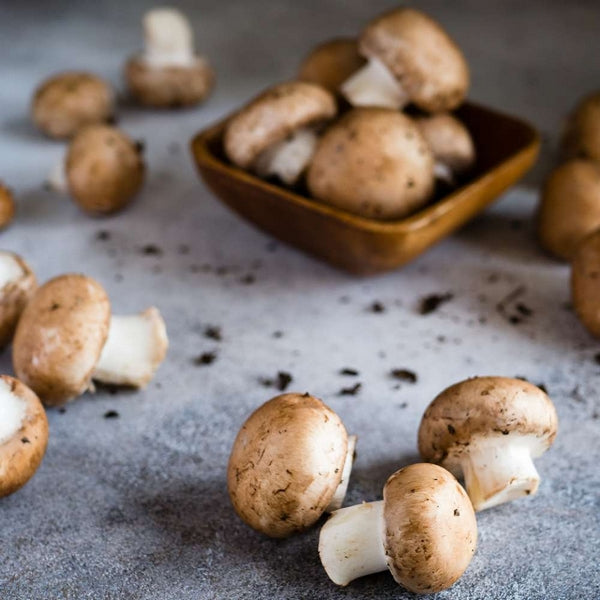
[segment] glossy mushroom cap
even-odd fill
[[[67,138],[71,137],[84,126],[109,121],[114,113],[114,95],[111,86],[100,78],[89,73],[81,72],[64,72],[51,77],[42,83],[35,93],[32,104],[32,118],[37,127],[47,135],[54,138]]]
[[[235,440],[228,465],[228,489],[235,511],[249,526],[271,537],[281,538],[306,529],[313,525],[326,510],[340,484],[348,446],[348,435],[339,417],[320,400],[307,394],[303,395],[290,393],[278,396],[259,407],[245,422]]]
[[[582,241],[575,252],[572,263],[571,280],[572,301],[576,313],[581,321],[590,333],[600,338],[600,230],[596,230]]]
[[[566,158],[587,158],[600,163],[600,92],[595,92],[581,100],[569,118],[562,141],[563,153]]]
[[[359,40],[359,51],[363,56],[380,60],[402,85],[412,103],[426,112],[439,112],[453,110],[463,102],[469,86],[469,70],[462,52],[444,29],[434,20],[420,11],[409,8],[400,8],[382,15],[370,23],[363,32]]]
[[[11,190],[7,187],[3,185],[0,180],[0,229],[6,228],[13,220],[15,213],[15,202]]]
[[[84,210],[92,214],[108,214],[124,208],[133,198],[142,186],[145,173],[145,166],[140,147],[117,128],[103,125],[89,126],[78,133],[69,146],[66,159],[66,173],[69,191],[76,203]]]
[[[271,146],[284,140],[300,128],[321,123],[333,118],[337,111],[336,101],[332,94],[323,88],[311,83],[296,81],[279,84],[263,92],[233,116],[227,125],[224,137],[225,152],[231,161],[240,168],[251,169],[261,154]]]
[[[46,449],[48,438],[48,424],[44,409],[39,399],[32,390],[16,379],[3,375],[0,378],[0,498],[13,493],[22,487],[34,474],[41,463]]]
[[[60,405],[84,393],[91,385],[92,373],[107,339],[110,315],[110,302],[102,286],[92,278],[76,274],[67,274],[52,279],[39,288],[23,312],[18,324],[13,343],[13,365],[18,378],[28,385],[42,400],[47,406]]]
[[[537,230],[540,243],[545,250],[562,259],[571,259],[579,243],[589,234],[600,226],[600,165],[586,159],[574,159],[563,164],[554,170],[547,180],[543,189],[538,214]]]
[[[298,76],[299,80],[319,85],[334,94],[338,93],[340,85],[365,64],[365,59],[359,54],[357,41],[352,38],[339,38],[322,43],[315,47],[306,57],[300,67]]]
[[[450,587],[463,575],[475,552],[477,539],[477,523],[471,502],[465,491],[451,474],[439,466],[428,464],[413,464],[398,471],[389,478],[384,488],[384,543],[388,566],[396,582],[414,593],[435,593]]]
[[[402,218],[422,207],[431,197],[434,187],[434,160],[431,151],[413,120],[399,112],[380,108],[358,108],[347,113],[327,130],[320,140],[307,175],[307,184],[312,195],[322,202],[364,217],[383,220]]]

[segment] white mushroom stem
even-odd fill
[[[9,284],[17,281],[25,275],[25,272],[22,266],[14,255],[9,252],[0,251],[0,291]]]
[[[188,20],[180,11],[169,8],[161,8],[147,12],[143,21],[145,46],[143,58],[148,65],[159,68],[173,66],[190,66],[195,61],[193,32]]]
[[[344,464],[342,471],[342,477],[339,484],[330,503],[326,509],[326,512],[332,512],[340,509],[343,503],[347,490],[354,459],[355,448],[358,436],[352,435],[348,437],[347,451]]]
[[[64,158],[57,162],[49,173],[46,181],[49,187],[53,190],[60,193],[65,194],[68,192],[68,184],[66,172],[66,166]]]
[[[451,186],[455,185],[455,179],[454,174],[452,170],[447,164],[437,160],[434,164],[434,174],[435,178]]]
[[[165,355],[168,343],[165,324],[157,308],[150,308],[139,314],[127,316],[111,316],[108,337],[92,376],[93,379],[110,384],[143,387],[149,382]]]
[[[330,579],[338,585],[345,586],[354,579],[374,573],[386,570],[387,564],[383,537],[384,533],[383,501],[377,501],[343,508],[333,513],[321,529],[319,541],[319,553],[322,564]]]
[[[27,406],[25,400],[19,396],[13,393],[10,385],[3,380],[0,380],[0,445],[3,444],[13,437],[21,428],[26,414]]]
[[[533,462],[529,444],[518,438],[510,435],[479,440],[471,444],[468,453],[461,462],[467,492],[475,509],[479,511],[528,495],[533,495],[537,490],[540,478]]]
[[[315,152],[318,141],[318,137],[313,128],[305,127],[297,130],[287,139],[271,146],[261,153],[255,164],[255,171],[261,177],[275,176],[288,185],[294,185],[308,166]]]
[[[371,58],[366,65],[357,71],[341,85],[340,89],[342,93],[353,106],[371,106],[395,109],[401,109],[409,103],[408,94],[399,81],[381,61],[375,58]]]

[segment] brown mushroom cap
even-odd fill
[[[92,278],[77,274],[67,274],[52,279],[39,288],[23,312],[18,324],[13,343],[13,365],[17,376],[37,393],[46,405],[61,405],[86,391],[91,386],[91,375],[107,338],[110,318],[110,302],[102,286]]]
[[[576,159],[565,163],[554,170],[545,183],[539,208],[537,225],[539,241],[545,250],[563,259],[570,259],[581,240],[600,226],[600,165],[588,160]]]
[[[70,144],[66,159],[66,174],[70,193],[77,204],[86,211],[92,214],[105,214],[118,211],[128,204],[141,187],[144,179],[145,169],[141,148],[127,136],[116,128],[104,125],[89,126],[79,132]]]
[[[398,471],[389,478],[384,488],[384,519],[385,523],[384,540],[388,566],[395,580],[410,591],[417,593],[434,593],[452,586],[461,576],[469,564],[476,549],[477,535],[477,523],[471,502],[465,491],[451,474],[440,466],[429,464],[413,464]]]
[[[15,213],[15,202],[11,190],[5,186],[0,181],[0,229],[6,228],[13,220]]]
[[[0,347],[3,347],[11,341],[18,321],[25,307],[33,295],[37,287],[37,283],[35,275],[29,266],[22,257],[14,253],[6,251],[0,251],[0,257],[4,257],[15,262],[20,268],[21,274],[17,279],[13,279],[7,282],[0,290]]]
[[[365,64],[365,59],[359,54],[357,41],[352,38],[338,38],[323,43],[315,47],[304,59],[299,69],[298,80],[317,84],[335,94],[337,93],[341,84]]]
[[[433,155],[413,120],[399,112],[381,108],[359,108],[350,111],[330,127],[321,138],[307,174],[307,184],[312,195],[322,202],[368,218],[383,219],[395,219],[404,217],[421,207],[429,200],[434,188]]]
[[[469,70],[462,52],[444,29],[434,20],[420,11],[408,8],[400,8],[384,14],[373,21],[366,27],[359,40],[359,50],[366,58],[378,58],[401,83],[415,105],[428,112],[439,112],[452,110],[463,102],[469,86]]]
[[[16,379],[5,375],[0,375],[0,385],[6,386],[11,393],[19,397],[25,405],[24,416],[20,428],[9,438],[5,440],[0,440],[0,498],[9,495],[21,488],[33,475],[39,466],[45,453],[48,439],[48,424],[45,411],[39,399],[32,390]]]
[[[595,336],[600,337],[600,230],[596,230],[582,241],[578,247],[573,258],[571,276],[571,286],[573,306],[577,315],[586,328]]]
[[[32,105],[32,116],[36,126],[49,136],[55,138],[67,138],[73,136],[78,130],[87,125],[104,122],[112,118],[114,111],[114,95],[110,85],[97,76],[83,72],[64,72],[51,77],[42,83],[35,93]]]
[[[295,81],[280,84],[263,92],[233,116],[227,125],[224,137],[224,148],[229,159],[240,168],[247,169],[251,168],[260,154],[270,146],[283,140],[299,128],[328,120],[334,117],[337,111],[336,101],[331,93],[318,85],[305,82]]]
[[[514,435],[528,436],[533,457],[541,455],[553,442],[557,433],[558,423],[556,411],[551,400],[540,388],[526,381],[503,377],[476,377],[452,385],[437,396],[425,411],[418,433],[418,444],[421,455],[425,460],[443,465],[455,473],[460,472],[460,457],[469,452],[469,445],[479,438]]]
[[[142,57],[132,57],[125,66],[125,79],[132,94],[141,104],[158,108],[175,108],[195,105],[203,101],[209,94],[214,86],[215,77],[213,69],[203,57],[197,56],[191,66],[172,66],[160,67],[149,65]]]
[[[563,153],[566,158],[588,158],[595,161],[600,162],[600,92],[595,92],[581,100],[569,118],[562,141]]]
[[[275,397],[258,408],[245,422],[235,440],[228,465],[228,489],[235,511],[249,526],[269,536],[281,538],[306,529],[315,523],[327,508],[341,480],[348,444],[347,432],[337,414],[316,397],[291,393]]]

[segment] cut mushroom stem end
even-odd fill
[[[144,18],[144,39],[145,37],[144,59],[147,65],[159,68],[173,66],[191,66],[195,60],[193,33],[186,17],[180,12],[174,9],[165,8],[148,11]]]
[[[356,434],[348,436],[347,451],[342,472],[342,477],[340,482],[329,505],[326,509],[326,512],[332,512],[341,508],[346,494],[353,465],[357,438]]]
[[[47,184],[50,189],[61,194],[65,194],[68,193],[68,183],[66,171],[66,162],[64,157],[56,163],[48,174],[46,181]]]

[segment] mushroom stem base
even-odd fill
[[[480,441],[472,445],[468,456],[462,464],[466,488],[476,512],[525,496],[535,494],[539,484],[539,477],[531,456],[531,451],[527,445],[519,442],[495,438],[491,440]]]
[[[321,529],[319,543],[319,553],[322,564],[329,577],[334,583],[343,586],[360,577],[386,570],[387,564],[383,540],[384,528],[383,514],[384,504],[382,500],[348,507],[335,511]]]
[[[352,435],[348,437],[347,451],[342,472],[342,477],[338,486],[330,503],[326,509],[326,512],[332,512],[341,508],[346,494],[351,472],[352,470],[355,450],[357,439],[357,435]]]

